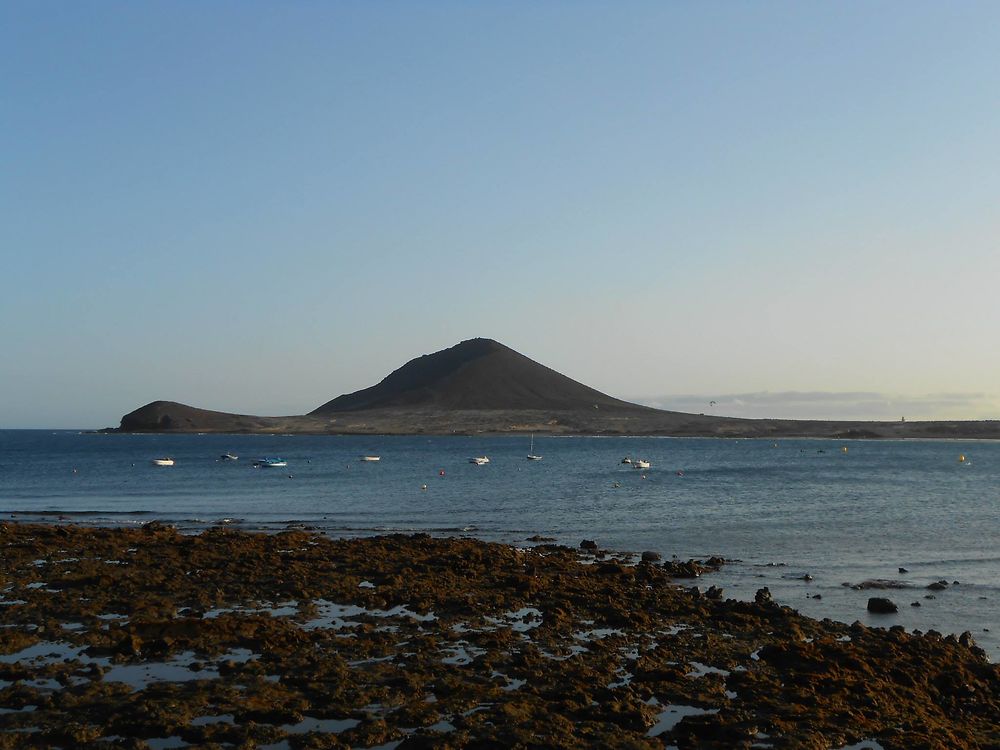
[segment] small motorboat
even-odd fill
[[[638,469],[650,469],[650,462],[645,460],[637,459],[632,462],[633,468]]]
[[[620,463],[623,464],[628,464],[628,465],[632,464],[632,461],[630,457],[627,456],[622,459]]]
[[[168,457],[152,459],[151,463],[155,466],[162,466],[167,467],[176,465],[174,459]]]
[[[255,460],[252,464],[254,468],[282,468],[287,466],[287,460],[280,458],[263,458]]]
[[[224,461],[234,461],[238,460],[238,456],[228,452],[220,455],[219,460]]]
[[[484,455],[480,457],[473,457],[469,459],[469,463],[477,465],[484,465],[489,463],[490,459]]]
[[[366,455],[360,457],[360,460],[364,462],[376,462],[380,461],[380,456],[374,455]]]

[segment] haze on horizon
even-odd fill
[[[182,3],[7,3],[0,7],[0,256],[0,393],[0,427],[101,427],[154,398],[240,413],[295,414],[374,383],[410,359],[483,335],[610,395],[668,408],[733,416],[976,419],[1000,417],[997,283],[1000,278],[1000,64],[1000,6],[991,3],[765,4],[566,3],[562,4]]]

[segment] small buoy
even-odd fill
[[[682,470],[678,470],[676,473],[677,476],[682,477],[684,476],[684,472]]]
[[[428,488],[429,487],[425,484],[424,484],[422,485],[421,486],[421,490],[426,491]]]
[[[439,476],[445,476],[445,471],[446,470],[443,469],[439,470]]]
[[[293,475],[291,474],[289,474],[287,475],[289,479],[292,479],[293,477]]]
[[[641,475],[641,477],[644,481],[646,479],[646,475],[645,474]]]
[[[958,460],[961,464],[962,463],[966,461],[966,457],[964,454],[960,454],[958,458]]]
[[[848,448],[847,446],[843,446],[842,448],[842,452],[844,453],[848,453]]]
[[[78,469],[74,468],[73,470],[72,468],[72,473],[78,473]],[[134,467],[134,464],[133,465]]]

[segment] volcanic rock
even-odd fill
[[[875,614],[888,614],[895,613],[899,610],[892,601],[887,598],[881,597],[870,597],[866,606],[868,611]]]
[[[214,411],[165,400],[156,400],[122,416],[117,432],[209,432],[367,434],[543,433],[755,437],[799,436],[820,437],[918,437],[1000,439],[1000,421],[950,422],[850,422],[745,419],[665,411],[621,400],[578,382],[491,339],[474,338],[435,353],[414,358],[375,385],[333,398],[305,415],[267,417]]]
[[[772,602],[766,588],[751,602],[712,599],[669,583],[664,567],[618,555],[615,574],[606,574],[580,551],[553,545],[518,548],[468,539],[397,535],[359,539],[334,539],[297,530],[261,535],[222,529],[186,535],[168,527],[141,530],[1,524],[0,575],[5,595],[0,647],[0,749],[154,745],[153,738],[175,737],[191,747],[359,748],[398,742],[401,747],[480,748],[721,748],[750,747],[763,733],[776,750],[840,747],[869,738],[887,748],[1000,748],[1000,672],[966,634],[949,637],[813,620]],[[134,686],[121,681],[120,671],[153,675],[166,665],[175,676]],[[664,712],[677,705],[697,707],[704,714],[679,716],[667,731],[655,729]],[[294,726],[308,720],[350,724],[300,733]],[[38,585],[63,577],[79,583],[53,591]],[[66,647],[65,657],[34,659],[26,649],[42,653]],[[214,724],[195,719],[227,716]]]

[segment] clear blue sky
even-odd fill
[[[729,412],[804,416],[1000,417],[1000,246],[1000,4],[957,2],[738,3],[24,2],[0,4],[0,427],[96,427],[116,424],[121,414],[158,397],[243,413],[302,413],[337,395],[370,385],[407,360],[475,336],[488,336],[612,395],[695,409],[713,399]]]

